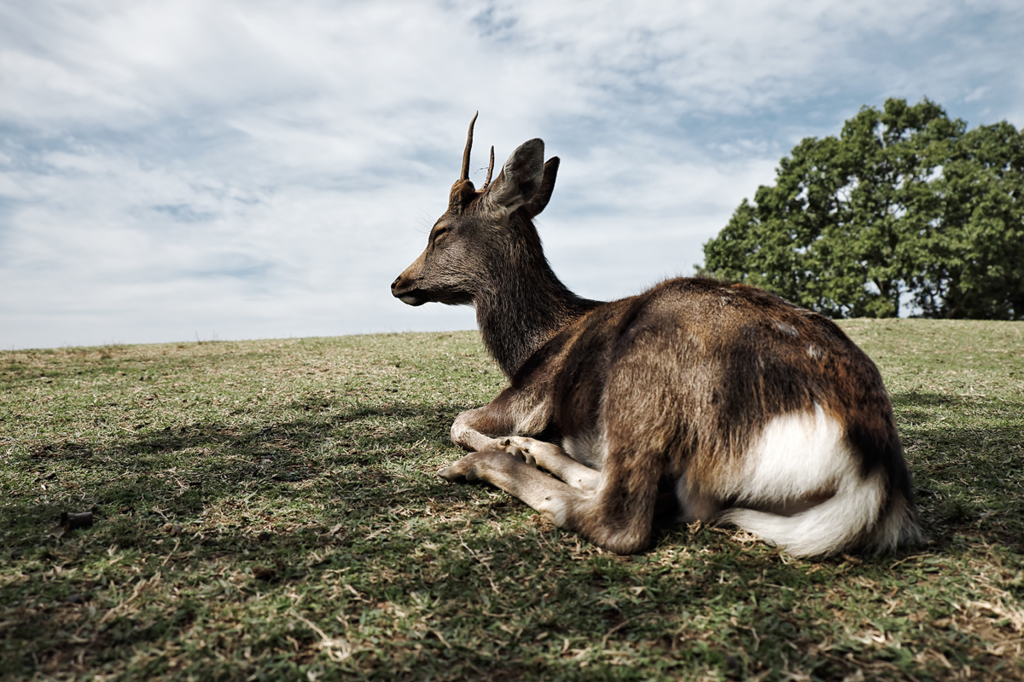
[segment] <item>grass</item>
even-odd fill
[[[447,484],[434,473],[461,454],[446,437],[455,414],[492,398],[504,381],[473,332],[292,340],[79,348],[0,353],[0,676],[9,679],[690,679],[839,680],[1024,679],[1024,325],[1019,323],[856,320],[843,326],[879,363],[891,391],[930,544],[889,557],[845,556],[822,562],[795,560],[770,547],[729,530],[663,524],[647,554],[615,557],[545,523],[522,503],[486,486]],[[60,523],[62,513],[93,512],[93,525],[72,529]]]

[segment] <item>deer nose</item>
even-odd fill
[[[401,278],[401,276],[399,276],[393,281],[391,285],[391,290],[393,294]]]

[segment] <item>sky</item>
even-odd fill
[[[702,261],[702,245],[721,231],[740,202],[773,181],[778,163],[802,138],[833,135],[864,105],[880,108],[889,97],[933,100],[972,127],[1004,120],[1024,128],[1024,3],[824,0],[804,2],[524,0],[488,1],[150,0],[0,0],[0,350],[137,343],[279,338],[475,328],[471,307],[406,306],[390,295],[390,282],[419,255],[459,173],[468,122],[479,111],[471,178],[481,184],[491,143],[499,164],[521,143],[537,136],[562,161],[552,202],[536,221],[551,265],[567,286],[586,298],[612,299],[637,293],[667,277],[690,275]]]

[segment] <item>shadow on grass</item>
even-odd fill
[[[930,393],[903,393],[892,396],[907,459],[918,490],[918,502],[924,527],[936,547],[947,547],[954,538],[968,536],[990,544],[1001,544],[1019,552],[1024,551],[1024,433],[1019,405],[984,397],[947,395]]]
[[[0,509],[4,526],[16,530],[7,537],[10,545],[38,543],[40,526],[52,526],[69,505],[97,509],[97,519],[140,513],[155,514],[172,523],[194,518],[222,498],[257,493],[289,495],[289,489],[320,478],[333,493],[360,488],[359,503],[364,511],[390,502],[389,494],[374,495],[374,488],[393,479],[389,471],[395,457],[408,455],[433,434],[439,447],[447,445],[447,430],[459,409],[404,403],[390,403],[339,407],[318,398],[292,404],[290,413],[309,413],[295,419],[247,425],[201,422],[157,430],[127,431],[112,443],[97,448],[87,440],[60,440],[44,445],[30,455],[31,467],[40,474],[33,483],[7,497]],[[62,479],[74,479],[71,487],[61,487]]]
[[[361,505],[374,505],[373,487],[388,481],[387,464],[394,455],[403,455],[426,437],[441,447],[449,447],[447,431],[459,408],[404,402],[338,407],[334,401],[311,396],[288,406],[290,413],[308,414],[297,419],[248,426],[196,422],[182,427],[128,434],[105,450],[94,450],[86,442],[62,441],[45,446],[31,456],[38,463],[59,470],[72,468],[89,474],[78,499],[102,507],[106,513],[158,504],[167,516],[195,515],[217,498],[244,491],[267,490],[314,479],[337,467],[347,469],[348,486],[370,487],[359,498]],[[992,541],[1021,543],[1017,525],[1001,523],[992,516],[1024,517],[1020,489],[1024,482],[1024,460],[1019,423],[1004,423],[1014,406],[990,399],[925,393],[905,393],[892,396],[899,420],[910,424],[901,428],[904,443],[919,492],[923,520],[933,536],[943,537],[968,530]],[[34,504],[30,494],[7,499],[6,512],[51,521],[63,511],[52,504]],[[972,410],[971,427],[935,421],[935,409]],[[673,534],[672,508],[660,514],[655,537]]]
[[[450,447],[446,432],[460,408],[405,402],[340,407],[336,401],[312,396],[288,406],[289,414],[307,414],[295,419],[247,426],[197,422],[178,427],[129,433],[105,449],[94,449],[86,441],[61,441],[46,445],[32,455],[34,462],[54,470],[57,481],[66,470],[85,480],[76,495],[79,504],[99,507],[101,516],[159,509],[158,515],[170,520],[194,517],[220,498],[245,493],[287,494],[286,487],[320,478],[357,501],[363,510],[391,507],[389,462],[411,451],[426,438],[440,447]],[[904,444],[919,493],[922,518],[930,535],[938,540],[967,532],[988,541],[1021,545],[1024,505],[1019,489],[1024,485],[1024,466],[1019,419],[1005,423],[1014,406],[996,400],[925,393],[905,393],[892,396],[899,420],[911,424],[902,428]],[[28,492],[6,499],[3,514],[18,516],[23,523],[53,524],[68,501],[39,503],[38,495]],[[675,536],[674,509],[670,503],[661,509],[656,524],[654,547]],[[964,408],[976,413],[967,427],[936,422],[935,409]],[[332,476],[331,471],[345,471],[343,476]],[[17,544],[20,532],[8,539]],[[13,518],[6,525],[19,525]]]

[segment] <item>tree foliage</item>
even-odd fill
[[[844,124],[840,137],[806,138],[779,164],[775,186],[759,186],[752,203],[744,199],[720,234],[705,244],[703,273],[765,287],[797,303],[833,317],[892,317],[908,306],[926,317],[1024,319],[1024,134],[1006,121],[968,131],[962,119],[951,120],[940,106],[926,99],[912,107],[900,99],[889,99],[881,111],[867,106]]]

